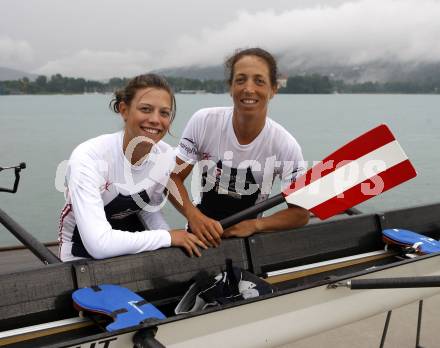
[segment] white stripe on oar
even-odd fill
[[[291,204],[297,205],[309,210],[320,204],[334,197],[342,194],[349,189],[402,162],[408,159],[398,142],[395,140],[367,154],[336,169],[331,173],[290,194],[286,197],[286,201]]]
[[[221,220],[221,225],[225,229],[241,221],[254,217],[258,214],[284,202],[294,205],[303,207],[309,210],[316,216],[323,220],[342,212],[398,185],[415,177],[417,173],[393,135],[386,125],[380,125],[351,141],[328,156],[301,176],[280,194],[269,198],[240,212]],[[345,174],[351,174],[347,179]]]

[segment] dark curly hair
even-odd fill
[[[258,47],[242,49],[237,49],[231,57],[227,58],[224,65],[225,67],[225,74],[228,85],[231,86],[232,84],[234,73],[234,67],[237,62],[238,61],[245,56],[255,56],[263,59],[266,63],[269,69],[270,82],[272,87],[277,87],[278,69],[277,64],[275,58],[270,53],[263,49]]]
[[[156,74],[149,73],[137,76],[131,79],[125,87],[121,89],[114,92],[114,98],[110,102],[109,107],[116,113],[120,113],[120,103],[123,102],[129,106],[138,90],[146,88],[154,88],[161,89],[165,91],[170,95],[171,101],[171,117],[170,119],[171,123],[174,119],[176,114],[176,102],[173,90],[168,83],[164,78]]]

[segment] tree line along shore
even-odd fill
[[[342,80],[334,80],[324,75],[316,74],[291,76],[283,80],[280,86],[279,93],[284,94],[320,94],[343,93],[393,93],[440,94],[440,81],[417,81],[373,82],[349,83]],[[0,81],[0,95],[41,94],[73,94],[96,93],[111,93],[127,84],[128,78],[111,78],[107,82],[88,80],[81,78],[64,77],[60,74],[55,74],[49,78],[45,76],[38,76],[34,81],[25,77],[17,80]],[[222,80],[205,80],[175,77],[166,77],[176,93],[224,93],[228,92],[227,84]]]

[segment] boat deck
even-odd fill
[[[0,275],[2,274],[28,270],[41,268],[42,262],[26,248],[12,248],[8,250],[6,249],[0,249]],[[48,248],[56,255],[58,251],[58,246],[52,246]]]

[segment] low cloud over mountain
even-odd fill
[[[34,80],[37,76],[37,75],[18,70],[8,68],[0,67],[0,81],[12,80],[16,80],[21,79],[24,77],[31,79],[29,80]]]
[[[62,39],[52,40],[49,44],[41,41],[40,46],[30,39],[20,40],[9,37],[0,37],[0,65],[47,75],[58,73],[69,76],[101,79],[116,76],[131,76],[148,71],[164,69],[189,73],[193,70],[210,72],[212,67],[218,70],[225,58],[237,48],[260,46],[267,49],[278,57],[282,70],[286,73],[320,72],[357,80],[386,80],[405,75],[411,76],[421,69],[429,70],[440,62],[440,0],[377,0],[319,1],[287,2],[278,7],[269,4],[252,7],[246,4],[223,4],[228,13],[210,20],[205,7],[199,9],[200,15],[188,13],[179,17],[178,12],[164,22],[154,17],[145,24],[142,17],[144,13],[151,13],[155,6],[140,1],[128,0],[127,8],[136,8],[129,28],[120,29],[127,23],[121,21],[120,11],[109,6],[109,11],[102,14],[96,7],[93,13],[93,32],[85,22],[85,33],[74,15],[83,12],[83,6],[90,7],[90,2],[76,2],[68,9],[71,14],[70,21],[63,21]],[[63,8],[58,8],[58,16],[50,17],[48,21],[65,18]],[[38,38],[49,36],[41,32]],[[216,15],[213,8],[209,16]],[[53,30],[53,26],[49,26],[45,30]],[[31,18],[33,11],[26,14]]]

